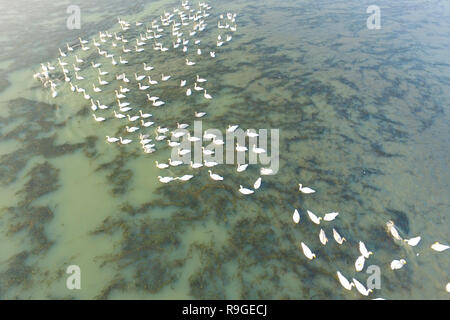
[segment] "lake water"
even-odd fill
[[[60,80],[56,99],[32,75],[40,71],[40,62],[57,66],[58,50],[68,43],[78,45],[78,38],[99,41],[99,31],[120,32],[117,16],[133,24],[138,20],[150,25],[152,20],[180,5],[179,1],[78,1],[81,11],[81,30],[69,30],[66,26],[68,1],[17,1],[1,4],[0,65],[0,299],[364,299],[356,290],[345,291],[337,281],[336,270],[366,283],[368,265],[380,267],[381,285],[368,298],[403,299],[449,299],[445,286],[450,280],[449,251],[439,253],[429,249],[433,242],[450,243],[449,191],[450,3],[436,0],[383,1],[212,1],[208,26],[200,37],[205,48],[201,59],[192,52],[188,57],[198,62],[194,67],[186,66],[181,52],[161,52],[154,51],[148,43],[144,52],[125,55],[130,65],[113,67],[105,58],[74,48],[89,66],[91,61],[101,62],[111,84],[96,96],[102,103],[116,107],[113,90],[117,87],[113,76],[120,70],[134,81],[134,71],[146,61],[156,68],[151,75],[170,74],[174,78],[153,91],[167,102],[164,107],[152,107],[137,89],[128,95],[128,101],[150,113],[157,124],[174,130],[177,122],[194,125],[194,111],[208,112],[202,120],[203,128],[225,129],[232,123],[244,129],[279,129],[279,170],[275,175],[263,176],[261,188],[249,197],[238,193],[239,185],[250,187],[259,176],[259,165],[250,165],[246,172],[236,173],[236,165],[218,165],[212,171],[225,177],[222,183],[209,179],[207,168],[173,167],[164,171],[155,167],[155,160],[166,163],[171,151],[159,141],[154,154],[144,154],[137,143],[124,146],[105,144],[105,135],[128,137],[122,125],[111,116],[112,108],[95,114],[110,117],[101,125],[92,119],[89,100],[71,92],[69,85]],[[218,15],[236,12],[237,31],[223,47],[215,48]],[[196,73],[209,80],[203,85],[214,98],[206,101],[198,92],[188,98],[179,86],[180,79],[194,80]],[[403,238],[423,237],[415,248],[395,240],[386,232],[386,222],[393,219]],[[68,290],[66,269],[70,264],[81,267],[81,290]],[[381,30],[368,30],[366,7],[374,4],[381,8]],[[354,270],[360,240],[373,252],[361,273]],[[340,212],[336,220],[315,225],[307,218],[306,209],[320,215],[334,211]],[[90,84],[97,79],[96,69],[89,67],[81,71],[84,86],[94,97]],[[178,176],[194,174],[190,182],[159,183],[157,176]],[[307,261],[299,246],[303,240],[318,257]],[[403,258],[408,262],[401,270],[391,271],[390,261]],[[331,236],[334,227],[348,240],[339,246]],[[311,196],[298,192],[298,182],[317,190]],[[318,235],[322,227],[330,240],[322,247]],[[300,224],[293,223],[292,214],[297,207],[301,216]],[[64,59],[71,70],[74,52]],[[130,30],[130,43],[140,33]],[[216,59],[207,57],[210,50],[216,50]]]

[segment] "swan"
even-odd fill
[[[450,246],[441,244],[438,242],[436,242],[430,247],[434,250],[440,252],[444,251],[450,248]]]
[[[156,130],[158,133],[162,133],[163,134],[168,132],[170,130],[167,128],[163,128],[159,126],[158,126]]]
[[[217,165],[218,165],[218,163],[214,161],[208,161],[204,160],[204,163],[206,167],[213,167]]]
[[[208,95],[206,89],[204,92],[204,98],[207,99],[212,99],[212,97],[209,93]]]
[[[358,272],[362,271],[364,266],[365,260],[365,259],[364,255],[362,255],[358,257],[355,262],[355,270]]]
[[[180,143],[175,141],[172,141],[168,140],[167,142],[170,147],[176,147],[180,146]]]
[[[210,53],[210,57],[215,58],[216,54],[215,56],[215,52],[211,51]]]
[[[202,147],[203,154],[206,155],[213,155],[214,153],[214,151],[212,150],[204,149],[206,148]]]
[[[323,220],[326,221],[332,221],[340,214],[337,212],[333,212],[325,214]]]
[[[192,93],[192,91],[189,87],[186,91],[186,96],[190,96]]]
[[[154,80],[153,81],[149,75],[148,77],[148,81],[150,85],[153,85],[158,84],[158,81]]]
[[[320,220],[322,220],[322,218],[321,217],[317,217],[315,214],[308,210],[307,209],[307,213],[311,221],[316,224],[320,224]]]
[[[127,119],[131,122],[133,122],[139,119],[140,117],[141,116],[137,116],[129,117],[131,116],[127,114]]]
[[[153,103],[157,101],[159,98],[160,97],[154,96],[150,96],[148,93],[147,96],[148,100],[153,102]]]
[[[200,83],[207,82],[207,80],[203,78],[200,78],[198,74],[196,76],[197,78],[197,82]]]
[[[126,64],[129,62],[127,60],[123,60],[121,56],[119,58],[119,62],[122,64]]]
[[[401,259],[399,260],[393,260],[390,265],[390,266],[392,270],[396,270],[400,269],[407,263],[405,259]]]
[[[94,112],[95,111],[97,110],[97,106],[94,102],[93,99],[90,99],[91,103],[91,108]]]
[[[203,165],[202,163],[193,163],[191,160],[190,165],[193,169],[196,169],[204,166]]]
[[[301,241],[301,246],[304,254],[306,258],[307,257],[310,260],[314,259],[315,257],[316,259],[316,255],[313,253],[312,252],[308,246],[302,242]]]
[[[127,88],[123,88],[122,86],[119,86],[120,91],[119,89],[119,91],[122,93],[126,93],[131,91]]]
[[[81,68],[77,67],[74,63],[73,65],[72,63],[74,71],[78,71],[76,72],[81,71]]]
[[[160,169],[165,169],[169,167],[169,165],[164,163],[158,163],[158,161],[155,161],[156,167]]]
[[[250,131],[250,129],[247,129],[246,133],[248,137],[254,138],[259,136],[260,135],[255,132]]]
[[[120,141],[121,140],[115,137],[112,137],[106,136],[106,139],[108,143],[112,143]]]
[[[117,63],[114,58],[113,56],[111,59],[112,66],[113,65],[117,65]]]
[[[134,75],[135,75],[135,79],[136,81],[140,81],[144,79],[146,76],[147,75],[142,75],[138,76],[136,72]]]
[[[126,95],[123,94],[118,92],[119,91],[115,90],[115,94],[117,99],[121,99],[126,98]]]
[[[155,68],[151,66],[147,66],[145,62],[143,63],[144,67],[145,72],[146,71],[150,71],[154,69]]]
[[[256,147],[256,145],[254,144],[252,149],[253,153],[260,154],[265,153],[266,151],[265,149]]]
[[[353,277],[353,282],[358,292],[365,296],[366,296],[370,295],[368,294],[374,291],[371,289],[366,289],[359,281],[354,278]]]
[[[167,138],[166,136],[162,135],[158,136],[156,136],[155,139],[157,141],[161,141]]]
[[[163,183],[168,183],[174,180],[174,178],[172,177],[164,177],[158,176],[159,181]]]
[[[102,122],[106,120],[106,119],[102,117],[97,117],[94,113],[93,116],[95,120],[95,121],[100,122]]]
[[[199,138],[194,136],[190,136],[189,134],[188,140],[191,142],[196,142],[202,140]]]
[[[236,143],[236,151],[239,152],[244,152],[248,150],[247,147],[243,146],[240,146],[239,143]]]
[[[260,188],[262,179],[260,176],[255,182],[254,185],[254,189],[256,190]]]
[[[361,240],[359,243],[359,250],[362,255],[363,255],[367,260],[372,253],[373,255],[373,252],[372,251],[368,251],[365,245]]]
[[[68,83],[70,84],[71,90],[73,92],[75,92],[76,88],[75,87],[72,83],[73,82]]]
[[[163,105],[166,103],[163,101],[154,101],[152,105],[156,107],[158,107]]]
[[[300,221],[300,215],[297,209],[295,209],[292,217],[295,224],[298,224]]]
[[[210,170],[208,170],[209,174],[211,178],[212,179],[218,181],[222,181],[224,178],[221,176],[217,174],[212,173],[212,171]]]
[[[178,138],[179,138],[185,135],[187,133],[183,131],[176,131],[175,133],[175,131],[171,133],[173,137]]]
[[[77,80],[84,80],[84,77],[83,77],[77,74],[79,73],[75,72],[75,76]]]
[[[176,178],[176,179],[184,181],[187,181],[193,178],[193,175],[183,175],[182,177],[178,178]]]
[[[144,87],[139,81],[138,86],[139,90],[143,91],[148,89],[150,86],[145,85]]]
[[[178,154],[179,156],[183,156],[190,153],[191,151],[187,149],[178,149]]]
[[[99,67],[98,70],[99,75],[101,75],[101,76],[109,74],[109,72],[105,71],[101,71],[101,70]]]
[[[191,66],[195,65],[195,62],[189,61],[186,57],[186,64],[187,66]],[[186,50],[187,50],[187,49],[185,46]]]
[[[411,246],[415,246],[420,242],[421,238],[422,237],[418,236],[410,239],[404,239],[404,240],[407,244]]]
[[[355,284],[353,282],[349,282],[338,270],[337,273],[338,279],[340,283],[345,289],[350,290],[351,290],[354,285],[355,287]]]
[[[238,165],[237,170],[237,172],[242,172],[246,170],[248,166],[248,164],[241,164],[243,165]]]
[[[227,132],[232,133],[240,126],[238,125],[229,125],[227,129]]]
[[[76,62],[79,63],[83,63],[84,61],[85,60],[81,59],[76,55],[75,54]]]
[[[87,51],[91,48],[83,45],[85,44],[81,44],[81,48],[83,51]]]
[[[394,222],[391,220],[386,223],[386,225],[389,232],[390,232],[394,239],[399,240],[401,241],[402,239],[399,234],[397,230],[394,225]]]
[[[91,62],[92,67],[95,68],[99,68],[101,65],[101,63],[98,63],[94,64],[94,62]]]
[[[101,85],[105,85],[109,84],[109,82],[101,79],[102,78],[98,77],[99,84]]]
[[[241,185],[240,184],[239,192],[240,192],[245,195],[253,194],[254,192],[255,191],[247,188],[245,188]]]
[[[168,160],[170,165],[173,166],[178,166],[182,164],[183,162],[178,160],[172,161],[172,160],[170,157]]]
[[[341,237],[339,233],[333,228],[333,236],[335,240],[338,244],[342,244],[342,243],[347,240],[343,237]]]
[[[319,238],[320,242],[324,245],[327,245],[325,244],[329,241],[328,240],[325,233],[323,229],[321,229],[319,233]]]
[[[132,109],[131,107],[119,107],[119,110],[122,112],[126,112]]]
[[[205,89],[196,85],[198,84],[196,83],[195,82],[194,89],[194,90],[198,91],[202,91]]]
[[[58,94],[58,92],[52,87],[51,89],[52,93],[52,97],[55,98]]]
[[[115,110],[113,111],[114,113],[115,118],[121,119],[127,117],[125,115],[118,113],[117,114]]]
[[[140,129],[137,127],[130,127],[126,126],[126,128],[127,132],[132,133]]]
[[[101,92],[102,90],[98,87],[95,86],[95,84],[92,84],[94,92]]]
[[[217,41],[217,47],[221,47],[222,46],[224,42],[222,41]]]
[[[59,47],[58,49],[61,57],[66,57],[66,54],[64,52],[63,53]]]
[[[177,122],[177,128],[180,129],[185,129],[189,127],[189,125],[187,124],[181,124]]]
[[[220,139],[217,139],[215,136],[213,139],[213,143],[216,145],[224,145],[224,141]]]
[[[181,80],[180,87],[184,87],[185,86],[187,81],[185,80]]]
[[[83,96],[86,100],[89,100],[91,98],[89,94],[88,94],[84,91],[82,92],[84,93]]]
[[[167,81],[172,77],[170,75],[164,76],[164,74],[161,75],[161,80],[163,81]]]
[[[315,193],[315,190],[312,189],[308,187],[303,187],[302,184],[299,184],[299,191],[303,193],[308,194]]]
[[[195,112],[195,117],[200,118],[206,115],[206,112]]]
[[[153,116],[151,115],[153,114],[147,114],[149,113],[143,114],[141,109],[140,111],[139,109],[139,111],[141,118],[145,119]]]
[[[226,40],[228,42],[232,40],[232,36],[231,35],[227,35]]]
[[[79,37],[80,44],[86,44],[89,42],[87,40],[83,40],[80,38]]]
[[[120,108],[121,108],[129,106],[129,103],[128,102],[124,102],[122,103],[119,98],[117,99],[118,105]]]

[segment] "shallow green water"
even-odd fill
[[[178,1],[140,1],[133,4],[117,1],[81,1],[82,30],[66,29],[66,7],[71,3],[45,1],[25,6],[23,1],[0,5],[4,16],[0,22],[1,38],[0,77],[0,298],[151,299],[360,299],[359,292],[343,290],[336,278],[336,270],[365,283],[368,274],[353,271],[360,239],[375,253],[365,263],[381,267],[381,288],[370,296],[391,299],[449,299],[444,286],[450,279],[449,251],[438,253],[429,249],[432,242],[450,243],[448,210],[450,66],[449,55],[450,5],[440,1],[381,1],[381,30],[366,29],[366,7],[373,3],[365,1],[302,1],[215,1],[202,43],[214,40],[217,33],[215,22],[219,13],[236,12],[238,28],[231,42],[217,50],[217,59],[202,59],[192,72],[179,56],[156,54],[149,48],[132,63],[150,60],[155,69],[180,79],[194,77],[197,72],[208,79],[207,89],[215,98],[209,102],[197,95],[190,99],[176,86],[168,84],[154,94],[168,97],[166,108],[145,107],[162,125],[174,128],[177,121],[193,125],[194,111],[207,111],[202,127],[226,129],[229,124],[238,124],[243,128],[280,129],[280,170],[276,175],[263,177],[262,187],[251,197],[240,196],[238,184],[251,185],[259,175],[257,165],[238,175],[234,166],[218,166],[213,170],[226,178],[220,185],[209,179],[206,167],[198,171],[189,183],[160,184],[156,177],[162,174],[153,161],[166,161],[170,151],[166,148],[148,156],[135,146],[116,147],[104,143],[104,135],[118,135],[123,128],[110,120],[101,125],[92,120],[89,102],[71,92],[66,84],[56,99],[32,77],[41,62],[56,61],[58,48],[82,38],[98,37],[98,31],[118,31],[117,15],[129,21],[149,21],[177,5]],[[415,249],[394,241],[385,231],[385,222],[393,219],[405,238],[421,235],[423,239]],[[67,290],[65,269],[70,265],[79,265],[82,273],[82,290]],[[306,209],[321,215],[335,210],[341,214],[335,221],[316,226],[307,219]],[[306,242],[319,257],[311,262],[303,256],[299,242]],[[390,271],[390,261],[404,257],[409,262],[402,270]],[[112,86],[100,94],[102,104],[113,105]],[[318,190],[314,195],[303,195],[298,192],[299,181]],[[332,240],[333,226],[348,240],[341,247]],[[179,166],[164,174],[181,176],[194,170]],[[317,237],[321,226],[326,232],[330,242],[324,248]],[[302,221],[296,226],[291,219],[294,208],[299,208]],[[144,99],[130,93],[130,102],[143,105]],[[82,74],[87,80],[95,77],[89,67]]]

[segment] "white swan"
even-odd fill
[[[115,118],[121,119],[124,118],[126,118],[126,116],[122,114],[118,113],[117,114],[115,110],[113,111]]]
[[[340,214],[337,212],[330,212],[332,213],[328,213],[324,215],[323,220],[326,221],[332,221]]]
[[[415,246],[420,242],[421,238],[422,237],[418,236],[410,239],[404,239],[404,240],[407,244],[411,246]]]
[[[391,220],[386,223],[386,225],[389,232],[390,232],[394,239],[399,240],[401,241],[402,239],[399,234],[397,230],[394,225],[394,222]]]
[[[248,166],[248,164],[240,164],[242,165],[238,165],[237,170],[237,172],[242,172],[246,170]],[[215,139],[214,141],[216,141]]]
[[[359,250],[362,255],[363,255],[367,260],[372,253],[373,255],[373,252],[372,251],[368,251],[365,245],[361,240],[359,243]]]
[[[327,241],[328,243],[328,238],[327,238],[325,233],[323,229],[320,229],[319,235],[319,239],[322,244],[322,245],[326,245]]]
[[[206,112],[195,112],[195,117],[200,118],[206,115]]]
[[[340,236],[340,234],[336,231],[337,230],[333,228],[333,236],[335,240],[338,244],[342,244],[342,243],[347,240],[345,238]]]
[[[159,181],[163,183],[168,183],[174,180],[174,178],[172,177],[164,177],[158,176]]]
[[[362,271],[364,267],[365,259],[366,258],[362,255],[358,257],[355,262],[355,270],[358,272]]]
[[[247,188],[245,188],[241,185],[240,184],[239,192],[240,192],[245,195],[253,194],[254,192],[255,191]]]
[[[93,116],[95,120],[95,121],[100,122],[102,122],[106,120],[106,119],[102,117],[97,117],[94,113]]]
[[[139,119],[140,117],[141,116],[136,116],[130,117],[129,113],[128,115],[127,113],[127,119],[131,122],[133,122]]]
[[[165,169],[169,167],[169,165],[164,163],[158,163],[158,161],[155,161],[156,167],[160,169]]]
[[[217,165],[218,165],[218,163],[214,161],[208,161],[204,160],[204,163],[206,167],[213,167]]]
[[[255,182],[254,184],[254,188],[255,190],[259,189],[261,185],[262,179],[260,176]]]
[[[321,217],[317,217],[315,214],[308,210],[307,209],[307,213],[311,221],[316,224],[320,224],[320,220],[322,220],[322,218]]]
[[[130,127],[126,126],[126,128],[127,132],[132,133],[140,129],[137,127]]]
[[[224,178],[221,176],[217,174],[212,173],[212,171],[210,170],[208,170],[209,174],[211,178],[212,179],[218,181],[222,181]]]
[[[300,215],[297,209],[295,209],[292,218],[293,216],[293,220],[295,224],[298,224],[300,221]]]
[[[399,260],[393,260],[390,265],[390,266],[392,270],[396,270],[400,269],[407,263],[405,259],[401,259]]]
[[[444,251],[450,248],[450,246],[441,244],[438,242],[436,242],[430,247],[434,250],[440,252]]]
[[[301,246],[304,254],[306,258],[307,257],[310,260],[314,259],[315,257],[316,259],[316,255],[313,253],[312,252],[308,246],[302,242],[301,241]]]
[[[247,147],[243,146],[240,146],[239,143],[236,143],[236,151],[239,152],[244,152],[248,150]]]
[[[190,89],[189,87],[186,91],[186,96],[190,96],[192,93],[191,87]]]
[[[209,100],[213,98],[212,97],[210,94],[209,95],[205,89],[204,94],[204,98]]]
[[[202,163],[193,163],[191,160],[190,165],[193,169],[196,169],[204,166],[203,165]]]
[[[253,153],[259,154],[266,153],[266,150],[262,148],[256,147],[255,143],[254,145],[253,143],[253,147],[252,149]]]
[[[354,278],[352,279],[358,292],[365,296],[366,296],[370,295],[368,294],[374,291],[371,289],[367,289],[356,279]]]
[[[170,165],[173,166],[178,166],[182,164],[183,162],[178,160],[172,161],[172,160],[170,157],[168,160]]]
[[[214,153],[214,151],[212,150],[204,149],[206,148],[202,147],[203,154],[206,155],[213,155]]]
[[[312,189],[308,187],[303,187],[302,184],[299,184],[299,191],[303,193],[308,194],[315,193],[315,190]]]
[[[184,181],[187,181],[193,178],[193,175],[183,175],[182,177],[176,178],[176,179]]]
[[[184,87],[185,86],[187,81],[185,80],[181,80],[180,87]]]
[[[203,78],[200,78],[198,74],[196,76],[197,78],[197,82],[200,83],[207,82],[207,80]]]
[[[108,143],[112,143],[120,141],[121,140],[115,137],[106,136],[106,139]]]
[[[352,282],[349,282],[338,270],[337,273],[338,279],[341,284],[345,289],[350,290],[351,290],[353,286],[355,286],[356,285]]]

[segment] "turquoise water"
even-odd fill
[[[444,287],[450,280],[448,251],[437,253],[429,248],[433,242],[450,243],[448,187],[449,177],[449,56],[450,4],[439,1],[403,1],[381,1],[381,30],[366,29],[368,1],[212,1],[208,26],[201,38],[205,49],[202,57],[188,56],[198,62],[191,71],[181,56],[170,51],[163,54],[146,47],[145,53],[126,56],[132,66],[116,66],[132,79],[134,67],[150,60],[156,78],[162,71],[175,78],[154,91],[168,103],[164,108],[144,107],[160,125],[174,129],[177,122],[193,125],[195,111],[206,111],[203,127],[225,130],[232,123],[244,128],[279,129],[280,170],[274,176],[263,176],[262,188],[247,198],[238,193],[238,185],[251,186],[259,176],[257,165],[239,174],[233,165],[216,166],[213,171],[225,177],[221,184],[211,180],[205,167],[196,171],[184,165],[161,172],[153,161],[167,162],[170,150],[157,144],[157,152],[145,155],[135,143],[128,146],[107,145],[104,135],[127,136],[116,119],[100,124],[92,120],[90,102],[70,92],[68,84],[58,87],[58,97],[52,99],[50,91],[32,77],[45,61],[56,65],[59,47],[77,43],[78,37],[98,40],[98,31],[119,32],[117,17],[133,22],[150,22],[180,3],[176,1],[140,1],[133,4],[117,1],[81,1],[81,30],[66,29],[66,9],[70,2],[41,1],[31,4],[19,1],[6,5],[2,3],[0,69],[0,299],[365,299],[355,290],[345,291],[336,279],[337,270],[364,283],[369,274],[354,271],[354,262],[359,255],[358,242],[362,240],[374,254],[365,263],[381,267],[381,287],[368,298],[403,299],[449,299]],[[217,15],[235,11],[237,27],[232,40],[216,50],[217,58],[208,60],[206,56],[217,35]],[[196,73],[209,80],[205,86],[214,99],[205,101],[198,93],[188,98],[178,85],[180,79],[193,79]],[[404,238],[423,237],[417,248],[392,240],[384,224],[392,219]],[[67,290],[65,270],[71,264],[81,268],[81,290]],[[340,213],[336,220],[317,226],[307,219],[306,209],[320,215],[333,211]],[[160,184],[157,175],[181,176],[194,173],[191,182]],[[98,95],[102,103],[114,105],[113,84]],[[307,261],[299,247],[303,240],[318,257]],[[408,262],[401,270],[391,271],[390,261],[402,258]],[[308,196],[298,192],[298,182],[316,189],[316,193]],[[339,246],[331,236],[334,227],[348,240]],[[146,100],[132,91],[128,100],[136,105],[144,105]],[[81,72],[87,84],[97,76],[90,67]],[[322,227],[330,240],[325,247],[320,244],[318,234]],[[112,81],[115,71],[103,60],[104,70],[111,73],[105,78]],[[292,217],[295,207],[300,211],[301,222],[294,225]],[[89,52],[78,52],[90,64]],[[95,114],[110,117],[111,110]]]

